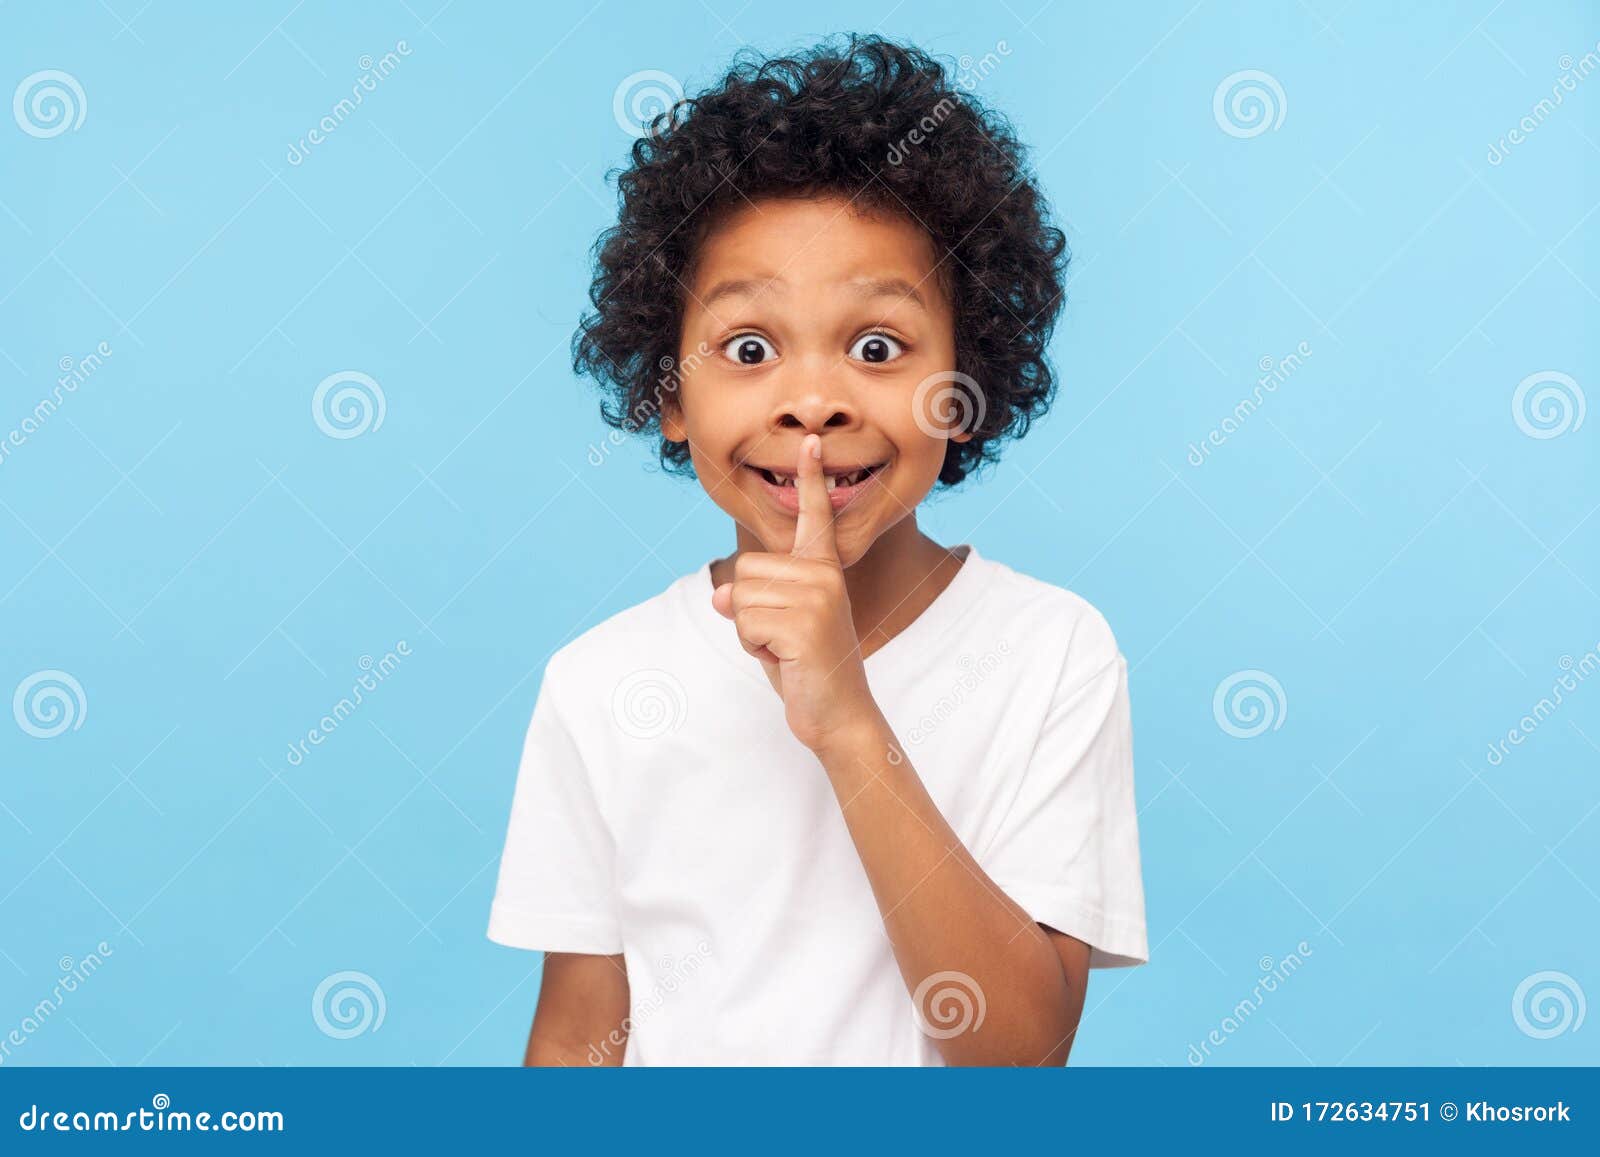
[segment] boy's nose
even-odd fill
[[[821,434],[824,430],[837,431],[854,427],[859,422],[859,415],[850,399],[829,384],[826,375],[808,375],[806,380],[787,390],[775,408],[772,421],[773,428],[788,429]]]

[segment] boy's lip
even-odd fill
[[[850,486],[838,485],[828,494],[835,513],[858,500],[862,494],[874,487],[889,465],[887,461],[842,469],[837,466],[824,466],[827,474],[843,475],[862,470],[872,470],[864,479]],[[799,488],[794,485],[778,485],[768,481],[765,475],[770,469],[746,463],[742,468],[749,471],[772,502],[788,514],[797,515],[799,510]],[[792,468],[771,471],[775,473],[788,473]]]

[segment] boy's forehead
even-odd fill
[[[712,297],[782,296],[812,289],[826,289],[867,296],[899,295],[925,307],[938,292],[932,276],[935,265],[932,242],[921,228],[899,215],[866,211],[840,196],[802,199],[766,199],[730,212],[702,241],[696,262],[696,293],[709,305]]]

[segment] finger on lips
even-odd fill
[[[826,485],[822,463],[822,444],[819,435],[809,434],[802,441],[798,457],[796,482],[799,505],[794,546],[791,553],[794,557],[836,560],[837,556],[833,521],[834,511]]]
[[[743,552],[735,559],[735,579],[714,589],[712,601],[715,611],[731,620],[745,607],[788,607],[791,595],[780,589],[784,584],[809,582],[825,576],[827,564],[837,567],[838,560],[834,526],[834,511],[827,489],[821,458],[821,437],[810,433],[802,441],[798,456],[796,484],[800,503],[794,544],[790,556],[761,552]]]

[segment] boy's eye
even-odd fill
[[[849,352],[851,358],[870,363],[879,363],[891,361],[900,356],[904,351],[899,342],[885,334],[873,333],[862,336],[852,346]]]
[[[766,339],[754,334],[743,334],[730,339],[723,347],[723,355],[740,364],[752,365],[760,364],[776,356],[776,351]]]

